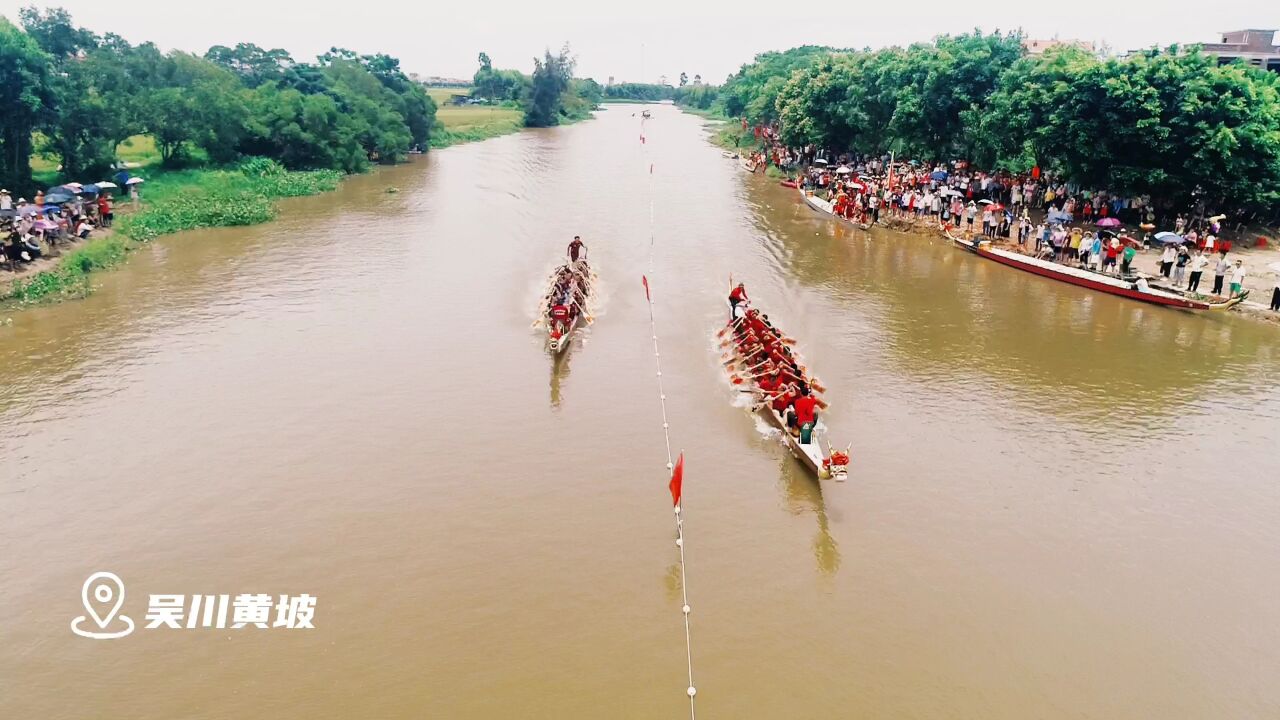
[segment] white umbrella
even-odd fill
[[[107,181],[103,181],[95,184],[100,188],[118,188],[117,184]]]
[[[828,161],[824,158],[818,158],[814,160],[815,165],[816,164],[820,164],[824,165],[828,164]]]
[[[850,174],[854,171],[847,166],[841,166],[836,170],[836,174]]]
[[[146,181],[142,178],[136,177],[132,177],[126,181],[125,185],[134,185],[142,183]]]
[[[985,199],[979,201],[980,204],[986,205],[993,204],[993,201]]]

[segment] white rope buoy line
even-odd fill
[[[677,461],[673,460],[665,392],[663,388],[659,340],[656,329],[655,306],[648,277],[643,275],[642,279],[649,311],[651,334],[654,350],[656,378],[662,418],[662,425],[667,457],[666,467],[671,477],[669,488],[672,494],[676,533],[676,545],[679,551],[679,558],[682,599],[682,613],[685,633],[688,682],[686,692],[689,702],[691,720],[696,720],[695,699],[697,693],[693,675],[690,618],[691,608],[689,603],[683,530],[682,503],[683,452]],[[649,274],[653,275],[655,236],[654,164],[649,163],[649,232],[650,236],[649,261]],[[642,117],[640,141],[647,155],[647,142],[644,130],[646,119]]]

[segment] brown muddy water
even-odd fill
[[[674,446],[686,452],[686,533],[699,718],[1273,718],[1280,715],[1280,334],[1240,317],[1203,317],[1101,295],[992,264],[925,238],[845,230],[818,218],[772,181],[749,177],[706,141],[703,120],[657,106],[642,147],[636,107],[611,106],[591,122],[434,152],[407,166],[349,180],[337,194],[288,202],[278,223],[168,237],[140,252],[86,300],[17,313],[0,334],[0,718],[676,718],[688,715],[678,573],[642,276],[650,268],[648,163],[654,163],[654,285]],[[831,439],[854,444],[850,481],[819,486],[735,403],[714,343],[730,272],[799,344],[828,388]],[[314,594],[316,628],[143,630],[148,593],[237,594]],[[595,324],[555,363],[530,325],[539,289],[572,234],[583,234],[601,281]],[[109,642],[72,634],[85,577],[101,569],[121,576],[137,632]]]

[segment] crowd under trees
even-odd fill
[[[177,167],[189,161],[197,148],[213,163],[229,162],[243,156],[267,156],[292,169],[335,169],[350,173],[365,169],[371,161],[395,162],[415,146],[426,148],[435,120],[436,107],[423,88],[403,74],[397,59],[384,55],[362,55],[335,47],[312,63],[299,62],[284,51],[243,43],[233,47],[215,46],[202,56],[176,51],[163,53],[151,42],[133,45],[114,33],[100,35],[75,25],[66,10],[26,8],[20,12],[21,28],[0,16],[0,185],[25,193],[33,186],[30,157],[37,152],[57,162],[65,179],[107,178],[120,142],[140,133],[153,137],[164,164]]]
[[[1228,211],[1262,213],[1267,219],[1280,211],[1280,76],[1241,64],[1221,65],[1194,47],[1155,49],[1120,58],[1105,58],[1071,47],[1026,56],[1020,35],[974,32],[899,48],[860,51],[811,46],[761,54],[717,88],[677,100],[758,124],[775,124],[786,144],[870,155],[896,152],[898,157],[928,161],[970,160],[981,168],[1022,173],[1037,167],[1082,186],[1133,195],[1149,195],[1160,207],[1210,206]]]

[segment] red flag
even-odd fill
[[[677,506],[680,504],[681,496],[683,473],[683,453],[681,453],[676,463],[670,480],[669,487],[673,500],[673,506]]]
[[[647,280],[647,276],[642,276],[642,282],[644,286],[646,294],[646,299],[651,301],[650,294],[650,290],[649,285]]]

